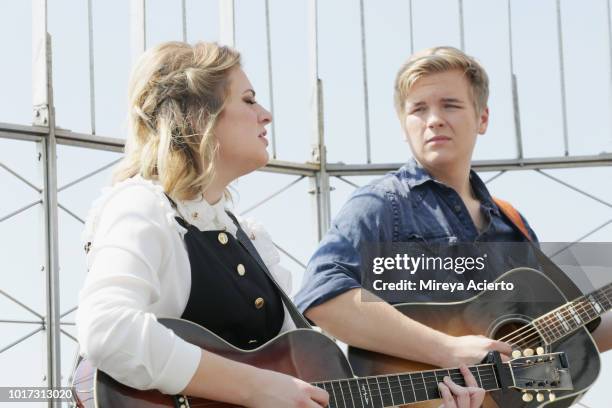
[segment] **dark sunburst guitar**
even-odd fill
[[[569,302],[555,283],[543,273],[529,268],[519,268],[507,272],[496,280],[514,283],[514,290],[506,292],[483,292],[465,301],[449,303],[410,303],[394,305],[398,310],[413,319],[435,329],[454,336],[473,335],[482,335],[508,342],[515,351],[512,356],[522,355],[531,356],[538,353],[564,351],[568,358],[574,389],[557,393],[554,402],[541,395],[496,392],[489,393],[484,406],[505,408],[546,406],[550,408],[570,407],[588,390],[599,375],[600,361],[598,349],[585,326],[612,308],[612,283],[600,289]],[[348,358],[357,376],[376,375],[398,372],[411,372],[434,367],[424,364],[406,360],[387,355],[349,347]],[[424,403],[418,407],[433,407],[436,405]]]
[[[346,357],[332,339],[314,330],[298,329],[283,333],[255,350],[246,351],[236,348],[206,329],[188,321],[176,319],[160,319],[159,321],[185,340],[202,348],[230,359],[294,376],[326,390],[330,397],[329,408],[376,408],[397,406],[441,398],[436,385],[445,376],[449,376],[458,384],[465,385],[462,375],[458,369],[442,369],[402,374],[360,377],[355,377]],[[521,357],[502,363],[498,354],[491,354],[489,362],[469,367],[479,385],[487,391],[498,390],[520,394],[525,391],[558,392],[572,389],[571,378],[564,353],[553,353],[545,355],[530,357]],[[95,369],[85,360],[81,360],[77,366],[74,376],[73,388],[77,407],[121,408],[126,407],[146,408],[161,407],[187,408],[192,407],[225,408],[234,405],[180,395],[166,395],[156,391],[139,391],[120,384],[101,371]]]

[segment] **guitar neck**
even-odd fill
[[[580,297],[534,320],[533,323],[536,328],[542,335],[547,344],[551,344],[557,341],[594,320],[612,308],[612,282],[602,288]]]
[[[449,376],[456,384],[466,386],[464,379],[459,369],[441,369],[427,371],[388,375],[353,378],[313,383],[313,385],[324,389],[330,394],[330,407],[367,407],[377,408],[390,407],[441,398],[438,388],[438,383],[442,382],[444,377]],[[500,389],[500,381],[492,364],[483,364],[469,367],[479,386],[487,391]],[[505,362],[502,366],[502,375],[510,376],[510,368]]]

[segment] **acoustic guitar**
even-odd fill
[[[599,352],[585,325],[594,320],[612,308],[612,283],[569,302],[557,285],[542,272],[528,268],[519,268],[507,272],[495,280],[514,284],[514,290],[505,292],[484,292],[464,301],[448,303],[409,303],[393,305],[402,313],[432,328],[454,336],[473,335],[482,335],[509,343],[515,351],[512,356],[519,356],[522,349],[527,357],[533,355],[535,350],[546,352],[564,351],[568,357],[574,389],[557,393],[555,401],[549,401],[541,396],[534,398],[529,395],[520,396],[515,393],[491,392],[483,406],[507,408],[544,406],[558,408],[571,406],[586,392],[597,378],[600,370]],[[399,372],[410,372],[434,368],[428,365],[356,348],[349,347],[348,358],[356,374],[362,376],[387,374]],[[423,404],[418,407],[433,407],[433,404]]]
[[[205,328],[189,321],[177,319],[160,319],[159,321],[187,341],[209,351],[233,360],[294,376],[326,390],[329,394],[329,408],[371,408],[390,407],[441,398],[437,386],[444,376],[449,376],[458,384],[465,385],[462,375],[458,369],[439,369],[412,373],[361,377],[355,377],[346,357],[332,339],[314,330],[300,329],[285,332],[256,349],[247,351],[236,348]],[[499,354],[492,353],[486,363],[469,367],[479,385],[486,390],[502,390],[519,394],[527,391],[552,393],[572,389],[571,377],[564,353],[557,353],[528,357],[521,357],[502,363]],[[124,407],[150,408],[157,407],[187,408],[191,407],[226,408],[234,405],[181,395],[168,395],[155,391],[141,391],[133,389],[119,383],[101,371],[94,369],[88,361],[84,359],[78,363],[74,374],[73,392],[76,397],[75,405],[79,407],[119,408]]]

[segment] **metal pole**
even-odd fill
[[[94,48],[93,29],[92,0],[88,0],[87,6],[88,12],[88,22],[89,44],[89,63],[90,107],[91,134],[94,135],[96,134],[95,107],[95,92],[94,69]]]
[[[412,0],[409,0],[408,4],[409,6],[409,17],[410,37],[410,54],[414,54],[414,41],[413,20],[413,4]]]
[[[459,19],[460,41],[460,49],[465,52],[465,46],[464,29],[464,25],[463,4],[463,0],[458,0]]]
[[[186,4],[186,0],[181,0],[181,5],[182,25],[182,38],[183,42],[187,42],[187,33]]]
[[[563,134],[564,144],[564,152],[565,156],[569,156],[569,147],[567,123],[567,115],[566,98],[565,81],[564,60],[562,28],[560,0],[556,0],[556,5],[557,30],[558,38],[558,45],[559,59],[560,79],[561,95],[562,113]]]
[[[517,151],[517,158],[521,160],[524,156],[522,141],[522,135],[520,117],[520,108],[518,96],[518,91],[517,78],[514,72],[513,61],[513,52],[512,23],[511,0],[507,0],[508,20],[508,31],[509,53],[511,84],[513,109],[514,127]]]
[[[221,44],[227,45],[233,47],[235,46],[235,27],[234,4],[234,0],[219,0],[219,11],[220,15],[219,28],[219,40]]]
[[[57,191],[55,120],[53,99],[51,38],[47,31],[47,0],[32,0],[32,21],[33,61],[32,66],[33,80],[34,125],[48,126],[48,134],[38,144],[40,166],[43,180],[42,205],[45,262],[41,269],[45,272],[46,280],[46,311],[45,322],[47,357],[47,372],[46,379],[49,387],[56,388],[61,386],[60,329],[59,294],[59,281]],[[62,403],[49,401],[48,407],[60,407]]]
[[[371,164],[371,152],[370,129],[369,95],[368,88],[367,63],[366,44],[365,14],[364,11],[364,1],[360,0],[360,13],[361,35],[362,66],[363,93],[364,97],[365,132],[366,152],[366,162]]]
[[[313,139],[312,162],[319,164],[319,170],[311,180],[311,190],[315,198],[314,203],[317,222],[317,234],[318,240],[321,240],[327,231],[331,222],[329,176],[327,172],[326,147],[324,141],[323,114],[322,82],[319,77],[318,72],[318,20],[317,16],[318,10],[318,5],[317,0],[310,0],[310,43],[311,81],[312,101],[311,108],[313,115]]]
[[[609,67],[610,71],[609,90],[609,109],[612,110],[612,16],[611,1],[607,0],[607,23],[608,35],[609,57]],[[611,134],[610,137],[611,137],[610,141],[612,142],[612,115],[608,115],[609,121],[609,129]]]
[[[131,44],[132,66],[133,66],[138,57],[146,50],[146,19],[145,0],[131,0],[130,7],[130,34]]]
[[[267,51],[268,73],[268,83],[270,106],[270,111],[274,117],[274,93],[272,67],[272,57],[271,40],[270,25],[269,0],[265,0],[265,10],[266,32]],[[276,159],[277,155],[276,138],[275,121],[273,120],[270,125],[271,132],[272,152],[272,158]]]

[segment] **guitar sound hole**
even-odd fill
[[[510,344],[514,350],[518,350],[522,351],[528,348],[535,349],[540,346],[544,347],[544,343],[539,334],[527,321],[519,320],[512,320],[502,322],[493,329],[492,338],[506,342]]]

